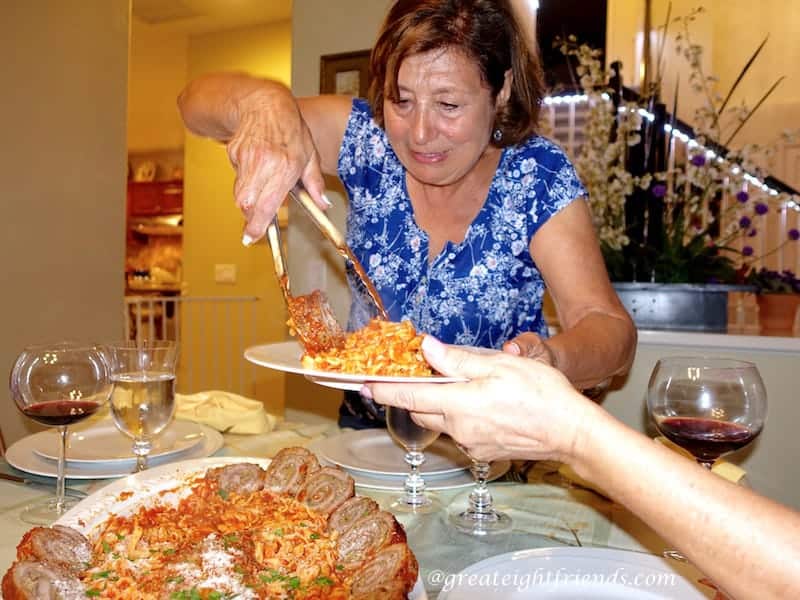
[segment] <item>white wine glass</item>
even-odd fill
[[[438,498],[426,491],[425,484],[420,468],[425,461],[424,450],[434,442],[439,436],[439,432],[427,429],[417,424],[412,418],[410,411],[401,408],[386,406],[386,419],[388,431],[393,440],[405,450],[405,462],[411,467],[404,483],[404,494],[391,504],[391,508],[398,512],[408,512],[420,514],[425,514],[439,510],[442,505]]]
[[[148,458],[153,446],[153,439],[159,435],[172,420],[175,408],[175,371],[178,349],[175,341],[127,341],[108,345],[113,387],[111,402],[111,414],[118,429],[133,440],[132,449],[137,461],[136,470],[141,471],[147,468]]]
[[[10,375],[10,393],[18,409],[26,416],[44,425],[58,428],[59,448],[55,497],[26,507],[20,516],[24,522],[40,525],[49,525],[76,504],[80,499],[65,495],[66,442],[68,426],[89,417],[108,401],[112,389],[108,359],[102,346],[64,342],[56,344],[32,346],[23,350],[16,360]]]
[[[450,515],[450,522],[459,532],[473,536],[482,537],[493,535],[507,534],[511,532],[513,525],[512,519],[505,513],[499,511],[494,507],[493,499],[488,486],[491,466],[489,462],[476,460],[465,447],[459,444],[458,448],[472,460],[470,469],[476,484],[469,493],[467,509]]]
[[[690,453],[700,465],[710,470],[717,458],[742,448],[759,436],[765,423],[767,411],[767,393],[755,363],[734,359],[707,357],[667,357],[659,360],[652,371],[647,390],[647,410],[659,432],[668,439]],[[681,561],[686,559],[676,550],[665,550],[664,555]]]

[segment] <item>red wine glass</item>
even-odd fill
[[[17,358],[10,374],[10,391],[17,407],[24,415],[46,426],[57,427],[60,439],[56,491],[55,497],[27,507],[21,514],[22,521],[34,524],[50,524],[73,506],[79,500],[65,496],[65,475],[67,427],[92,415],[109,399],[112,389],[107,356],[100,346],[66,343],[27,347]]]
[[[764,384],[755,364],[743,360],[707,357],[667,357],[658,361],[650,377],[647,394],[648,412],[660,433],[677,445],[691,453],[700,465],[710,469],[718,458],[746,446],[760,434],[765,422],[767,410],[767,397]],[[684,559],[678,552],[667,551],[671,558]]]

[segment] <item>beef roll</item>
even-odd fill
[[[395,543],[384,548],[358,570],[354,576],[351,588],[351,595],[354,600],[382,600],[392,598],[405,599],[415,583],[418,575],[418,563],[413,554],[405,543]]]
[[[252,463],[235,463],[212,469],[207,473],[211,478],[216,480],[220,490],[245,495],[254,493],[263,489],[265,484],[265,471],[259,465]]]
[[[380,511],[368,515],[358,520],[338,538],[337,547],[339,561],[345,569],[356,569],[386,546],[396,543],[405,543],[406,539],[405,531],[392,514],[384,511]]]
[[[355,491],[353,478],[339,467],[324,467],[308,477],[306,481],[297,494],[297,499],[305,504],[312,510],[325,515],[329,515],[347,500],[353,496]]]
[[[17,547],[17,557],[21,560],[29,560],[35,562],[48,562],[69,572],[76,574],[83,570],[92,557],[92,550],[90,542],[83,534],[73,528],[54,524],[52,527],[36,527],[26,532]]]
[[[305,448],[299,447],[284,448],[276,454],[266,469],[265,482],[265,489],[274,493],[285,493],[291,495],[296,495],[305,482],[308,476],[321,468],[316,456]]]
[[[75,574],[64,568],[55,564],[30,560],[22,560],[14,563],[4,576],[2,582],[2,595],[5,600],[86,600],[87,596],[85,587]]]
[[[328,522],[328,530],[332,532],[336,532],[340,535],[350,528],[357,521],[363,517],[378,511],[379,507],[376,501],[368,497],[362,496],[354,496],[347,500],[331,513]]]

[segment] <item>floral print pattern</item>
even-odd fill
[[[448,343],[497,348],[521,332],[532,331],[544,336],[548,333],[541,309],[545,284],[527,249],[533,236],[548,219],[576,199],[585,197],[585,191],[563,151],[547,139],[536,136],[518,145],[505,148],[485,202],[460,244],[447,242],[439,255],[429,264],[427,234],[416,224],[406,185],[405,170],[390,145],[385,133],[374,121],[366,101],[355,98],[339,155],[338,172],[351,200],[347,220],[347,241],[376,286],[392,320],[409,319],[420,332],[429,333]],[[361,328],[371,317],[369,300],[351,272],[347,274],[352,296],[348,329]]]

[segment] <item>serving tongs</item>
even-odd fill
[[[276,216],[267,228],[267,238],[270,245],[276,275],[287,305],[291,326],[307,353],[312,355],[343,346],[345,338],[344,332],[337,320],[325,293],[320,290],[314,290],[311,294],[296,296],[291,295],[287,264],[284,253],[279,227]],[[298,185],[289,194],[304,210],[315,225],[352,267],[364,286],[376,307],[379,317],[388,320],[388,316],[378,293],[362,266],[349,247],[341,233],[315,203],[306,190]]]

